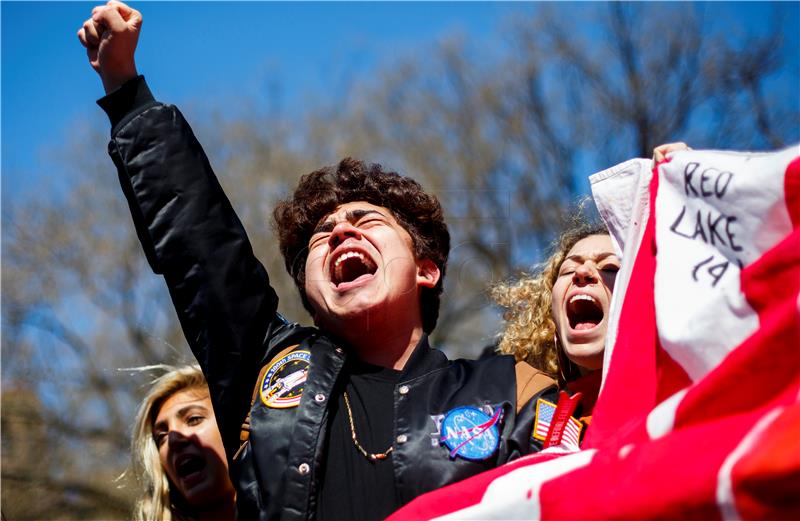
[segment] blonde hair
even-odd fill
[[[524,274],[517,280],[505,281],[491,288],[490,295],[495,302],[506,309],[503,315],[506,322],[498,347],[498,352],[514,355],[517,361],[524,361],[562,381],[572,379],[568,375],[574,374],[574,368],[568,367],[568,360],[560,356],[556,338],[556,327],[552,317],[552,291],[561,265],[571,248],[579,241],[591,235],[608,235],[607,229],[602,225],[577,221],[558,238],[551,247],[552,255],[531,274]]]
[[[153,425],[163,403],[171,396],[180,391],[195,390],[208,395],[208,387],[204,376],[198,365],[189,365],[177,367],[165,365],[156,365],[136,369],[140,370],[155,370],[166,371],[152,382],[150,389],[140,404],[132,430],[131,448],[133,472],[142,488],[142,494],[135,504],[133,518],[137,521],[189,521],[194,518],[188,512],[188,508],[180,494],[170,494],[170,483],[161,463],[158,449],[153,436]]]

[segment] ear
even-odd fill
[[[435,287],[439,280],[440,276],[440,271],[438,266],[430,259],[423,259],[418,261],[417,262],[417,286],[422,287],[431,288]]]

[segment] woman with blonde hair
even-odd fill
[[[560,387],[583,392],[582,415],[590,415],[599,387],[608,317],[615,276],[620,264],[607,230],[604,226],[579,221],[562,234],[554,244],[552,253],[534,274],[523,276],[519,280],[502,283],[491,289],[491,296],[497,303],[506,308],[504,315],[506,322],[498,348],[500,352],[514,355],[517,360],[526,362],[558,379]]]
[[[142,488],[142,494],[135,506],[134,517],[137,521],[186,520],[202,521],[231,520],[235,518],[235,491],[228,476],[227,460],[211,403],[207,383],[199,367],[195,365],[174,367],[160,365],[146,368],[167,371],[153,381],[137,412],[132,434],[132,448],[133,470]]]

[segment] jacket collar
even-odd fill
[[[415,348],[401,373],[400,380],[409,380],[446,366],[448,362],[447,357],[439,350],[430,347],[427,333],[423,334]],[[348,353],[348,358],[354,356],[354,349],[341,339],[338,338],[325,330],[323,337],[329,337],[325,340],[333,347],[340,346]]]
[[[423,334],[401,373],[401,380],[409,380],[423,375],[447,365],[447,357],[440,351],[429,346],[428,334]]]

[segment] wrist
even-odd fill
[[[129,81],[137,77],[139,75],[134,64],[133,66],[119,72],[113,73],[100,73],[101,79],[106,94],[110,93]]]
[[[112,136],[119,124],[131,115],[141,111],[155,103],[155,99],[149,89],[143,76],[137,76],[122,85],[97,101],[98,105],[105,111],[109,118],[112,128]]]

